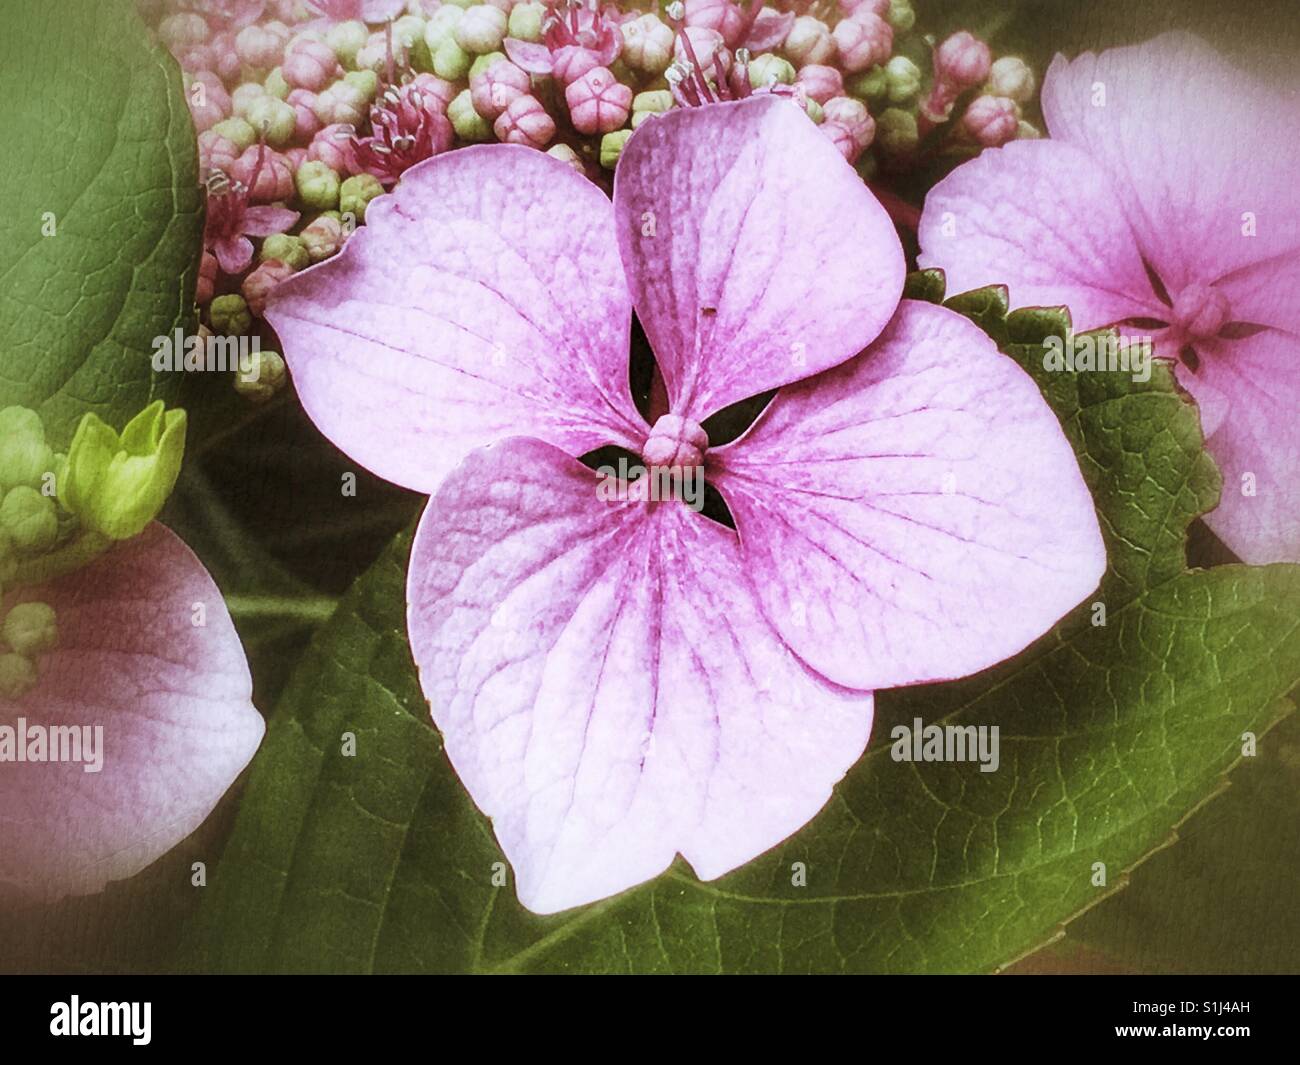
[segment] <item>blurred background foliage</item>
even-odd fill
[[[258,707],[271,708],[302,651],[345,589],[419,513],[424,499],[381,481],[353,465],[315,430],[290,394],[251,409],[209,374],[201,377],[187,399],[197,428],[184,473],[162,519],[194,548],[223,590],[249,655]],[[1063,937],[1009,967],[1013,974],[1075,973],[1294,972],[1300,969],[1300,821],[1295,817],[1300,784],[1300,720],[1293,714],[1261,740],[1257,757],[1243,760],[1225,792],[1207,803],[1180,828],[1177,840],[1136,868],[1126,886],[1074,920]],[[1020,54],[1041,74],[1057,51],[1069,54],[1132,43],[1171,29],[1192,30],[1264,77],[1293,64],[1300,53],[1300,4],[1293,0],[1018,0],[914,0],[920,21],[938,38],[964,28],[990,40],[998,54]],[[193,862],[216,865],[238,801],[239,783],[198,831],[135,878],[116,883],[97,896],[64,900],[55,906],[0,912],[0,971],[163,972],[177,968],[182,929],[200,895],[191,886]],[[1191,564],[1211,565],[1231,558],[1199,523],[1188,549]],[[907,191],[918,201],[938,174],[931,173]],[[1206,130],[1206,150],[1229,131]],[[355,496],[342,492],[345,475],[355,475]]]

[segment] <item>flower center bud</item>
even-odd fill
[[[649,468],[662,466],[674,468],[699,466],[708,447],[708,436],[698,423],[674,414],[665,414],[657,420],[641,449],[641,457]]]
[[[1230,319],[1231,308],[1227,297],[1218,289],[1212,286],[1194,282],[1183,289],[1174,300],[1173,315],[1176,322],[1192,338],[1209,338],[1217,335]]]

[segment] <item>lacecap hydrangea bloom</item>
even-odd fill
[[[927,199],[920,229],[923,265],[943,268],[953,291],[1005,282],[1013,306],[1067,305],[1077,331],[1114,326],[1130,337],[1150,337],[1156,357],[1172,362],[1178,382],[1197,400],[1208,447],[1225,478],[1221,501],[1204,519],[1227,546],[1246,562],[1300,561],[1300,143],[1300,107],[1294,89],[1266,85],[1228,63],[1204,42],[1186,33],[1169,33],[1137,46],[1053,61],[1043,84],[1042,107],[1051,140],[1017,141],[964,164],[936,186]]]
[[[1096,587],[1106,560],[1093,504],[1060,426],[1028,376],[965,317],[901,297],[905,260],[889,218],[848,163],[793,101],[771,95],[671,112],[641,126],[624,148],[612,196],[545,153],[503,145],[458,150],[412,168],[337,257],[285,281],[267,305],[304,406],[319,428],[357,461],[390,480],[432,495],[413,544],[407,589],[409,642],[449,758],[514,865],[521,902],[543,914],[599,899],[657,875],[680,853],[703,879],[718,877],[776,844],[814,816],[869,740],[875,688],[963,676],[1017,653]],[[581,456],[610,444],[636,452],[649,471],[701,469],[727,502],[735,529],[698,512],[679,495],[611,494]],[[634,309],[656,354],[668,408],[649,425],[629,392],[629,336]],[[709,414],[771,388],[780,390],[749,430],[734,442],[711,449],[703,425]]]

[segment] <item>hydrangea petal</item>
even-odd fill
[[[1130,317],[1168,318],[1168,310],[1152,289],[1131,227],[1116,200],[1116,192],[1105,173],[1079,149],[1057,141],[1014,141],[1002,148],[987,150],[940,181],[928,195],[919,228],[921,266],[943,268],[950,294],[994,284],[1005,284],[1013,307],[1068,305],[1076,331],[1105,327]]]
[[[887,323],[901,294],[905,265],[897,235],[886,213],[853,170],[794,102],[765,94],[742,101],[673,110],[642,125],[623,150],[614,182],[619,244],[637,310],[666,381],[673,412],[698,420],[733,402],[834,366],[863,349]]]
[[[1191,282],[1209,282],[1250,264],[1300,254],[1300,151],[1294,133],[1300,113],[1293,94],[1263,85],[1192,34],[1173,31],[1138,45],[1082,55],[1070,62],[1058,55],[1045,76],[1041,102],[1050,135],[1085,151],[1093,166],[1107,170],[1143,251],[1172,295]]]
[[[1179,379],[1198,399],[1205,388],[1216,390],[1227,401],[1227,410],[1206,442],[1224,478],[1219,506],[1204,517],[1207,525],[1240,559],[1253,564],[1300,560],[1300,373],[1300,338],[1271,328],[1238,340],[1205,342],[1197,347],[1202,359],[1195,375],[1180,367]]]
[[[352,458],[389,481],[429,493],[471,448],[526,431],[578,455],[606,443],[637,448],[647,431],[631,400],[627,379],[631,303],[614,243],[612,205],[598,188],[563,163],[529,148],[492,144],[440,155],[407,171],[395,192],[370,202],[365,226],[352,235],[341,254],[290,279],[276,289],[265,314],[278,333],[302,403],[319,429]]]
[[[779,842],[811,818],[867,744],[873,697],[830,685],[802,665],[763,620],[743,578],[734,533],[676,503],[646,504],[598,500],[596,474],[544,442],[514,439],[474,452],[445,482],[424,513],[413,548],[408,579],[408,632],[421,680],[453,766],[478,806],[493,820],[497,837],[514,868],[521,902],[536,913],[554,912],[614,894],[660,873],[680,851],[704,879],[719,876]]]
[[[0,699],[0,725],[15,727],[19,717],[30,727],[102,726],[102,769],[86,773],[86,762],[0,762],[0,884],[40,900],[96,892],[109,881],[132,876],[196,829],[256,752],[265,727],[251,700],[252,684],[245,656],[218,589],[188,547],[166,528],[154,523],[137,538],[119,544],[83,570],[5,599],[5,609],[22,600],[39,600],[55,607],[60,644],[38,659],[38,686],[17,699]]]
[[[744,558],[766,616],[803,660],[833,681],[856,688],[885,687],[964,676],[1000,661],[1026,647],[1097,586],[1105,568],[1105,551],[1092,500],[1061,427],[1031,379],[968,319],[942,308],[904,300],[894,321],[865,354],[829,374],[780,392],[750,431],[734,444],[709,452],[710,470],[735,519]]]

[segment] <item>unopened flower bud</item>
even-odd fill
[[[279,353],[268,349],[262,349],[256,352],[251,367],[247,373],[243,369],[236,370],[234,377],[235,391],[245,398],[255,403],[266,402],[282,389],[287,379],[287,369],[283,358]]]
[[[819,125],[823,123],[824,119],[824,110],[822,104],[809,96],[805,95],[803,100],[805,112],[814,123]]]
[[[246,118],[251,107],[267,95],[265,86],[258,82],[250,82],[241,83],[231,94],[232,112],[235,117]]]
[[[238,145],[218,132],[215,127],[198,135],[198,146],[200,171],[206,174],[217,170],[227,173],[231,170],[241,151]]]
[[[496,51],[501,48],[507,30],[508,18],[504,11],[488,4],[478,4],[467,9],[454,28],[453,35],[457,44],[468,53],[479,55]]]
[[[339,124],[354,126],[359,126],[366,117],[369,100],[364,92],[346,78],[331,85],[317,95],[315,113],[324,126]]]
[[[887,108],[876,118],[876,134],[874,140],[890,155],[902,155],[914,150],[919,142],[919,131],[915,115],[899,108]]]
[[[263,24],[254,24],[244,27],[235,38],[235,49],[242,62],[255,69],[268,70],[282,62],[285,47],[289,39],[289,31],[282,23],[270,22]]]
[[[821,64],[807,64],[798,71],[796,83],[802,87],[807,97],[821,104],[836,96],[844,95],[845,88],[842,76],[839,70],[833,67]]]
[[[900,32],[906,32],[914,27],[916,16],[910,0],[889,0],[884,16],[894,30]]]
[[[664,72],[672,60],[674,36],[672,29],[655,14],[644,14],[621,25],[620,29],[623,39],[622,59],[633,69],[646,74],[658,75]]]
[[[531,80],[528,74],[509,60],[500,60],[470,77],[470,90],[475,110],[485,119],[493,121],[518,97],[530,93]]]
[[[671,109],[673,105],[672,93],[668,90],[647,90],[635,95],[632,102],[632,109],[634,113],[639,112],[662,113]]]
[[[54,500],[29,485],[20,485],[8,490],[0,502],[0,523],[17,550],[27,553],[42,553],[52,546],[58,534],[58,520]]]
[[[629,130],[617,130],[604,135],[601,140],[599,152],[600,165],[605,169],[614,170],[625,146],[633,131]]]
[[[288,200],[294,193],[293,170],[288,160],[279,152],[266,150],[259,145],[253,145],[243,153],[231,169],[231,176],[250,187],[250,201],[257,203],[268,203],[279,200]]]
[[[850,130],[838,122],[830,121],[823,121],[819,127],[822,132],[831,142],[849,164],[855,163],[863,149],[857,142]]]
[[[823,106],[824,122],[840,125],[850,133],[859,149],[865,149],[872,141],[875,135],[875,122],[866,106],[859,100],[844,95],[827,101]]]
[[[205,250],[201,255],[196,284],[195,302],[200,306],[207,305],[213,298],[219,267],[217,260],[213,254]]]
[[[264,80],[263,85],[268,95],[282,101],[286,99],[292,87],[285,79],[281,67],[276,67],[270,71]]]
[[[43,425],[39,414],[25,407],[11,406],[0,410],[0,488],[9,489],[22,485],[37,487],[45,473],[51,469],[53,455],[46,443]]]
[[[581,133],[591,135],[608,133],[620,128],[627,122],[633,95],[631,88],[618,82],[607,68],[596,67],[566,87],[565,97],[574,127]]]
[[[755,57],[749,64],[747,72],[751,88],[758,89],[769,87],[776,84],[789,85],[794,83],[796,76],[795,67],[787,60],[770,52]]]
[[[368,173],[362,173],[351,177],[341,183],[339,198],[339,209],[342,213],[353,215],[358,223],[364,222],[366,209],[369,203],[383,192],[383,187],[378,178]]]
[[[241,295],[231,293],[218,296],[213,300],[209,309],[209,320],[212,330],[216,333],[228,336],[239,336],[248,335],[252,329],[252,318],[247,304]]]
[[[338,207],[340,186],[339,174],[322,161],[307,161],[300,166],[295,175],[295,184],[300,199],[305,206],[312,210],[330,210]]]
[[[337,57],[333,49],[325,43],[307,38],[300,38],[291,45],[286,54],[281,69],[284,80],[292,87],[306,89],[312,92],[320,92],[341,74]]]
[[[533,2],[517,3],[509,10],[507,33],[509,37],[528,42],[540,42],[542,38],[543,26],[546,10],[544,4]]]
[[[528,95],[516,98],[496,120],[493,125],[493,130],[499,141],[540,148],[544,148],[556,133],[554,121],[535,97]]]
[[[359,92],[367,104],[372,103],[378,94],[379,84],[379,78],[375,71],[369,70],[359,70],[347,73],[342,80],[343,84]]]
[[[257,134],[252,125],[243,118],[233,117],[215,124],[210,132],[214,133],[228,141],[241,154],[257,143]]]
[[[341,224],[338,219],[329,214],[322,214],[302,230],[299,236],[312,262],[319,262],[337,253],[343,244],[344,238]]]
[[[728,0],[684,0],[684,21],[687,26],[708,28],[719,33],[729,48],[734,48],[741,42],[740,38],[746,27],[745,16],[737,5]]]
[[[1041,131],[1032,124],[1027,121],[1021,120],[1018,124],[1016,136],[1017,139],[1037,139],[1042,137]]]
[[[1012,56],[1005,56],[992,63],[989,76],[989,89],[992,95],[1009,98],[1020,104],[1028,103],[1034,95],[1036,84],[1033,71],[1022,59]]]
[[[884,68],[886,77],[887,95],[890,102],[898,104],[906,103],[914,99],[920,92],[923,75],[921,69],[910,59],[905,56],[899,55],[890,59]]]
[[[466,89],[456,96],[447,107],[447,115],[458,138],[471,143],[482,143],[492,140],[493,134],[491,122],[478,113],[473,102],[471,90]]]
[[[934,52],[934,65],[936,79],[959,91],[972,87],[984,81],[989,74],[991,66],[991,53],[987,44],[965,30],[949,36]]]
[[[1020,116],[1018,104],[1007,98],[984,94],[971,102],[962,119],[962,128],[976,143],[984,147],[999,147],[1016,137]]]
[[[247,112],[247,121],[255,130],[264,135],[268,144],[275,148],[285,148],[292,140],[297,126],[297,116],[293,107],[286,102],[268,94],[253,103]]]
[[[276,287],[296,272],[290,265],[277,260],[269,260],[261,263],[245,278],[241,286],[241,292],[254,316],[260,317],[264,314],[267,301]]]
[[[352,132],[350,127],[340,124],[323,127],[313,138],[307,153],[307,160],[322,162],[336,173],[342,175],[348,173],[350,165],[349,140]]]
[[[445,40],[454,40],[454,30],[464,16],[464,8],[448,4],[444,4],[434,12],[433,16],[426,23],[424,34],[426,45],[432,54]]]
[[[336,24],[330,27],[326,34],[325,40],[334,53],[338,62],[349,69],[354,67],[357,54],[369,38],[369,28],[362,22],[353,20]]]
[[[570,166],[580,174],[585,174],[585,167],[581,157],[569,144],[557,143],[546,149],[546,154]]]
[[[33,601],[17,604],[9,611],[0,627],[0,635],[11,650],[30,659],[57,646],[58,640],[57,618],[54,609],[46,603]]]
[[[278,261],[288,266],[295,272],[306,268],[311,261],[305,246],[297,236],[286,234],[274,234],[265,238],[259,254],[259,262]]]
[[[782,49],[790,60],[800,67],[806,64],[829,64],[836,54],[836,43],[830,30],[824,22],[814,17],[805,15],[795,19]]]
[[[0,697],[7,699],[18,699],[35,687],[38,679],[36,668],[30,660],[16,652],[0,653]]]
[[[893,32],[888,23],[875,14],[859,10],[853,17],[841,20],[836,26],[832,35],[838,51],[841,66],[848,72],[856,72],[885,63],[889,58],[893,44]]]
[[[233,82],[239,75],[242,64],[234,45],[234,34],[223,32],[213,36],[209,44],[213,59],[212,71],[226,83]]]
[[[191,46],[204,44],[209,38],[210,31],[206,20],[200,15],[192,13],[181,13],[165,17],[159,25],[159,36],[171,52],[179,52]]]
[[[59,480],[58,495],[65,508],[80,519],[83,527],[118,541],[136,536],[159,512],[173,488],[180,469],[185,440],[186,415],[184,410],[165,411],[162,401],[156,401],[132,419],[119,434],[92,413],[84,414],[72,441],[64,476]]]

